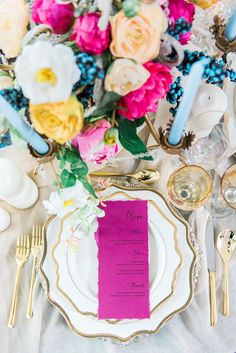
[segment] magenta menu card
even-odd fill
[[[148,221],[147,202],[142,200],[128,201],[106,201],[102,207],[105,212],[105,217],[99,219],[99,225],[97,237],[98,243],[99,280],[98,285],[98,299],[99,303],[98,314],[99,319],[139,319],[150,318],[149,291],[149,274],[148,251]]]

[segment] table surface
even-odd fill
[[[49,184],[50,180],[42,175],[36,178],[40,193],[39,199],[33,207],[27,210],[19,211],[0,201],[0,206],[8,210],[11,215],[11,224],[7,231],[0,233],[0,247],[1,251],[0,262],[0,291],[1,295],[0,318],[0,339],[1,345],[0,352],[5,353],[84,353],[98,353],[102,352],[123,353],[156,353],[180,353],[184,352],[199,353],[231,353],[236,352],[236,337],[235,333],[236,323],[236,254],[231,263],[229,280],[230,286],[230,295],[231,315],[228,319],[222,316],[223,302],[223,282],[221,261],[217,255],[217,296],[218,322],[216,327],[212,328],[209,324],[208,277],[206,268],[205,247],[205,226],[209,213],[203,208],[191,213],[190,222],[197,235],[202,251],[201,268],[196,289],[196,293],[190,306],[187,310],[178,315],[162,328],[158,334],[140,339],[124,346],[107,341],[83,338],[70,331],[61,315],[46,299],[43,289],[37,280],[33,299],[34,317],[29,321],[25,317],[32,259],[24,268],[21,279],[16,321],[16,325],[12,330],[7,327],[8,316],[16,269],[14,255],[17,236],[21,233],[30,233],[33,224],[43,223],[47,217],[46,213],[42,206],[41,201],[47,198],[52,188]],[[35,163],[28,153],[17,151],[13,146],[6,148],[0,149],[0,157],[10,158],[24,170],[28,172],[33,168]],[[217,225],[220,230],[230,226],[235,226],[236,216],[235,215],[227,219],[220,220]],[[145,166],[154,166],[146,162]],[[134,170],[137,165],[131,166]]]

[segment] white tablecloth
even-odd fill
[[[33,299],[34,315],[31,320],[27,320],[25,316],[31,267],[29,263],[24,267],[20,287],[16,321],[16,325],[12,330],[7,327],[8,316],[15,276],[16,268],[14,256],[17,236],[22,232],[30,233],[33,224],[46,221],[47,216],[41,204],[41,200],[47,197],[51,188],[47,179],[40,178],[37,182],[40,190],[40,197],[37,203],[33,208],[23,211],[16,210],[2,202],[0,205],[10,212],[12,223],[8,230],[0,234],[0,322],[0,353],[7,353],[115,353],[181,353],[185,352],[198,353],[232,353],[236,351],[236,254],[231,264],[229,281],[230,285],[230,301],[231,315],[228,319],[222,316],[223,300],[221,261],[217,255],[217,292],[218,322],[215,328],[210,327],[209,322],[208,281],[206,266],[205,249],[205,226],[208,216],[207,211],[203,208],[196,211],[191,215],[191,223],[195,230],[203,251],[201,270],[195,295],[189,308],[177,316],[162,328],[158,334],[143,338],[126,346],[100,340],[83,338],[70,331],[60,314],[46,299],[42,288],[37,281]],[[33,165],[30,156],[21,152],[17,152],[13,147],[0,150],[0,157],[7,157],[12,159],[25,171],[31,170]],[[236,228],[236,217],[232,216],[228,219],[221,220],[217,226],[219,230],[228,227]]]

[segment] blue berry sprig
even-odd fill
[[[227,72],[225,68],[225,62],[224,64],[223,60],[218,60],[212,57],[210,63],[206,65],[203,76],[207,83],[214,84],[218,85],[219,87],[223,87],[224,83],[224,80],[227,76]]]
[[[188,50],[185,50],[184,53],[185,54],[183,62],[178,66],[178,70],[185,76],[189,75],[192,66],[195,62],[204,58],[210,58],[210,62],[205,67],[203,77],[207,83],[214,84],[218,85],[219,87],[223,87],[225,77],[229,77],[232,82],[235,82],[236,76],[236,72],[233,70],[227,70],[225,67],[225,63],[222,59],[212,58],[204,54],[204,52],[196,51],[192,52]]]
[[[76,62],[77,65],[81,72],[81,76],[79,81],[76,84],[72,90],[76,90],[83,86],[86,86],[94,83],[95,79],[104,79],[105,74],[103,69],[99,67],[95,57],[83,52],[81,52],[75,56]]]
[[[181,64],[177,67],[180,72],[185,76],[188,76],[191,70],[191,68],[193,64],[201,59],[203,59],[205,56],[204,52],[197,51],[193,51],[185,50],[184,53],[184,59]]]
[[[235,83],[236,81],[236,71],[235,71],[231,69],[227,69],[227,74],[231,81],[231,82]]]
[[[178,108],[179,105],[184,91],[183,87],[181,83],[181,76],[178,76],[172,84],[171,83],[170,89],[167,94],[166,96],[166,100],[171,104],[176,106],[175,107],[171,107],[169,110],[172,115],[175,116],[177,112]]]
[[[0,148],[6,147],[11,145],[12,144],[10,134],[11,133],[7,132],[3,135],[0,135]]]
[[[182,18],[177,19],[174,24],[169,24],[168,31],[167,29],[168,34],[175,38],[175,39],[179,41],[180,37],[188,32],[190,32],[192,25],[191,23],[187,22],[185,18],[184,17],[180,17]]]
[[[168,92],[167,91],[166,99],[169,103],[173,105],[177,103],[181,98],[183,94],[184,90],[181,83],[181,76],[178,76],[175,80],[170,86],[170,88]]]
[[[16,111],[20,111],[22,109],[28,109],[29,105],[29,101],[23,94],[22,90],[18,90],[13,88],[8,88],[10,89],[4,89],[0,91],[0,93],[2,96],[2,97],[6,99],[8,103],[10,103],[12,106]]]

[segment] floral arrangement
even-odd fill
[[[54,143],[56,157],[60,162],[59,187],[64,188],[72,188],[80,182],[89,193],[96,196],[87,178],[89,162],[100,164],[117,154],[121,146],[133,154],[145,159],[153,159],[147,154],[147,148],[137,133],[138,128],[145,123],[145,118],[148,113],[157,111],[159,101],[166,98],[173,104],[178,104],[183,91],[178,77],[176,82],[173,74],[176,65],[181,72],[186,68],[178,60],[179,50],[185,58],[181,45],[187,44],[191,37],[191,28],[195,12],[195,4],[205,9],[217,1],[154,0],[55,0],[2,0],[0,4],[0,49],[2,50],[0,70],[0,93],[32,128],[47,141]],[[2,116],[0,120],[0,129],[10,128],[11,139],[15,143],[27,144],[14,127]],[[63,202],[63,192],[51,200],[51,204]]]

